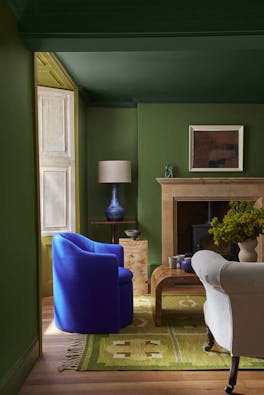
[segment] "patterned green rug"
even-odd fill
[[[72,369],[81,371],[148,370],[196,370],[229,369],[230,365],[230,356],[226,351],[216,346],[209,352],[204,352],[204,346],[207,342],[207,338],[203,315],[204,296],[163,296],[164,318],[163,326],[155,327],[152,316],[153,300],[148,296],[134,296],[134,320],[131,325],[121,330],[119,334],[97,335],[77,335],[73,343],[69,348],[59,369]],[[264,359],[248,358],[241,357],[240,369],[264,369]]]

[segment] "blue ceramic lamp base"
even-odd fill
[[[120,204],[118,200],[118,188],[117,184],[112,184],[112,195],[111,200],[109,205],[106,209],[105,211],[105,215],[108,221],[122,221],[124,218],[124,209]]]

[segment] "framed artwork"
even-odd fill
[[[206,171],[243,171],[243,143],[244,125],[189,125],[189,171],[193,172]]]

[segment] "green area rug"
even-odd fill
[[[134,296],[134,319],[131,325],[121,330],[119,334],[95,335],[76,335],[76,338],[69,348],[59,370],[72,369],[81,371],[150,370],[195,370],[230,369],[230,354],[216,345],[210,352],[204,352],[204,346],[207,342],[207,338],[203,315],[204,296],[163,296],[164,317],[162,326],[158,327],[154,325],[152,314],[153,300],[151,296]],[[240,369],[264,369],[264,359],[242,357],[240,363]]]

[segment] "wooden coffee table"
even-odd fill
[[[162,323],[162,292],[165,287],[172,287],[180,285],[196,285],[201,283],[198,277],[195,273],[188,273],[181,269],[170,269],[167,265],[163,264],[155,269],[152,274],[151,279],[151,295],[155,297],[154,316],[154,321],[156,326],[160,326]]]

